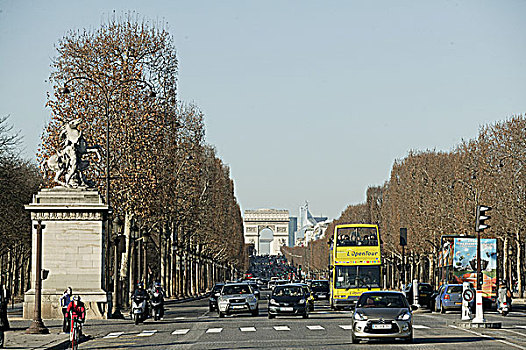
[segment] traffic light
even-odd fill
[[[407,246],[407,228],[400,228],[400,246]]]
[[[485,229],[489,228],[491,226],[485,223],[486,220],[490,219],[490,216],[485,213],[493,208],[486,206],[482,205],[478,205],[480,206],[477,206],[476,217],[476,224],[475,231],[477,232],[481,232]]]

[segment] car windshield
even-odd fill
[[[463,287],[461,286],[448,286],[446,293],[450,294],[453,293],[462,293]]]
[[[329,284],[328,281],[313,281],[312,284],[312,288],[329,288]]]
[[[228,285],[223,287],[222,294],[225,295],[244,294],[250,294],[252,293],[250,287],[247,285]]]
[[[336,238],[337,246],[378,246],[378,235],[377,231],[375,227],[345,227],[337,229],[337,234]]]
[[[223,285],[215,285],[213,288],[213,292],[218,292],[222,289]]]
[[[362,266],[336,266],[335,288],[340,289],[363,288],[380,288],[380,265],[372,265],[370,266],[364,265]]]
[[[362,308],[403,308],[408,307],[404,301],[405,298],[400,294],[388,293],[390,294],[382,294],[364,293],[360,298],[357,303],[357,307]]]
[[[294,297],[301,296],[303,295],[302,290],[302,288],[298,286],[299,287],[293,286],[295,287],[276,287],[276,288],[273,293],[274,296],[279,296],[277,297],[283,296],[287,296]]]

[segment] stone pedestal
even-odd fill
[[[67,286],[72,287],[74,295],[80,295],[85,305],[88,318],[107,318],[110,297],[104,289],[105,243],[104,221],[108,208],[103,202],[97,190],[92,189],[55,187],[51,189],[44,189],[34,196],[32,204],[26,206],[26,210],[31,211],[32,227],[40,219],[45,226],[42,239],[42,269],[50,271],[47,279],[42,281],[42,319],[59,319],[63,318],[59,300]],[[34,310],[35,292],[36,230],[33,228],[32,251],[32,274],[31,289],[25,293],[23,308],[24,319],[32,319]]]

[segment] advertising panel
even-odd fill
[[[476,284],[477,258],[477,238],[454,238],[454,253],[452,257],[453,271],[453,275],[457,283],[470,282],[475,286]],[[497,244],[496,239],[481,239],[481,270],[483,277],[483,296],[489,297],[495,292],[491,290],[497,283]]]

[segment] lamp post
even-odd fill
[[[37,224],[33,226],[36,230],[36,245],[35,288],[35,298],[34,317],[33,321],[30,326],[26,331],[27,334],[49,334],[49,330],[44,324],[41,318],[41,311],[42,269],[42,230],[45,228],[40,219]]]
[[[114,282],[113,280],[114,286],[114,309],[112,313],[113,318],[124,318],[120,311],[120,294],[121,288],[119,288],[120,281],[119,274],[119,256],[121,253],[121,243],[124,236],[122,235],[123,221],[119,216],[116,216],[113,221],[114,237]]]
[[[121,81],[112,87],[109,87],[90,77],[84,76],[76,76],[67,80],[64,84],[62,91],[63,94],[69,94],[71,91],[68,86],[72,82],[86,80],[96,85],[102,92],[104,104],[106,124],[106,167],[105,172],[106,184],[105,192],[106,204],[111,213],[110,192],[110,144],[109,140],[110,136],[110,113],[109,111],[113,95],[117,90],[124,85],[134,82],[148,86],[150,90],[150,97],[155,97],[156,95],[151,84],[142,79],[134,78]],[[109,270],[110,248],[110,219],[108,214],[106,219],[105,260],[105,280],[106,290],[109,290]]]
[[[143,276],[146,289],[148,286],[148,266],[147,251],[148,243],[150,236],[149,231],[147,230],[143,230],[142,236],[143,244],[144,256],[143,261],[144,267],[143,272]]]

